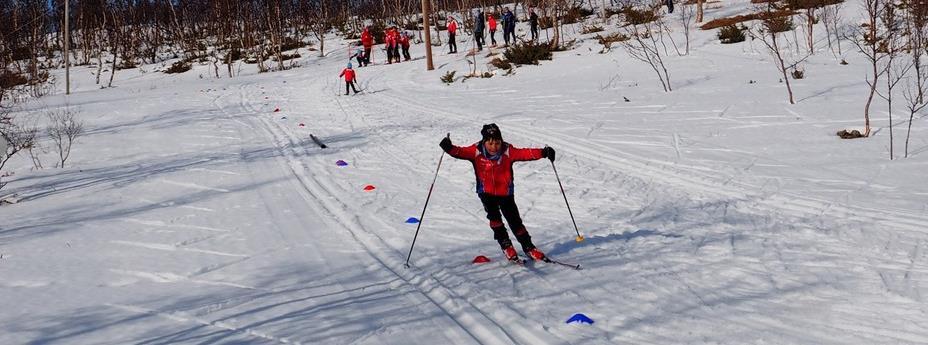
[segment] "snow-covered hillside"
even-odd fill
[[[346,63],[347,45],[338,39],[324,58],[304,52],[298,69],[262,74],[246,71],[234,78],[212,79],[208,65],[180,75],[154,73],[122,74],[115,88],[97,89],[90,67],[75,67],[72,96],[54,95],[26,103],[20,114],[68,106],[80,110],[88,131],[74,149],[67,168],[31,171],[28,157],[17,157],[6,168],[15,173],[2,193],[18,193],[21,202],[0,207],[0,344],[209,344],[232,343],[369,344],[676,344],[680,343],[857,344],[928,344],[928,182],[928,122],[916,120],[909,158],[889,161],[888,117],[881,102],[875,104],[874,134],[868,139],[840,140],[836,130],[863,127],[866,64],[857,53],[846,54],[847,66],[825,50],[807,60],[805,79],[793,81],[798,103],[790,106],[775,68],[758,44],[719,45],[714,31],[696,31],[690,56],[670,56],[668,63],[675,91],[665,94],[650,69],[618,48],[604,55],[591,35],[579,35],[580,45],[536,66],[519,66],[512,75],[443,83],[438,79],[449,70],[464,75],[472,68],[464,54],[436,54],[436,71],[426,72],[423,60],[356,68],[363,93],[347,96],[338,75]],[[457,146],[476,142],[483,123],[498,123],[505,140],[523,148],[549,145],[557,150],[557,170],[584,241],[578,242],[551,164],[546,160],[516,163],[515,196],[535,244],[555,259],[583,265],[583,271],[531,261],[524,268],[504,262],[474,189],[473,166],[442,154],[437,142],[448,133]],[[404,221],[419,216],[439,160],[443,161],[408,269],[404,265],[416,226]],[[707,18],[745,11],[746,3],[725,3],[707,11]],[[593,318],[594,324],[565,323],[576,312]],[[478,55],[478,71],[487,71],[485,52]],[[489,264],[471,264],[477,254],[492,258]],[[413,45],[413,56],[422,57],[424,46]],[[310,133],[329,147],[319,148]]]

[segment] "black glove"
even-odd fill
[[[439,145],[442,149],[443,151],[448,152],[452,149],[453,146],[450,137],[446,137],[441,140],[441,141]]]
[[[548,158],[552,163],[555,159],[555,150],[552,148],[547,146],[542,149],[542,157],[544,158]]]

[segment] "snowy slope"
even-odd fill
[[[649,70],[618,49],[603,55],[593,39],[538,66],[519,67],[514,75],[443,84],[438,78],[450,69],[464,75],[470,68],[464,55],[436,55],[436,72],[424,72],[423,61],[358,68],[363,93],[345,97],[338,74],[345,62],[345,43],[322,59],[304,54],[300,69],[211,80],[206,66],[179,76],[150,73],[122,76],[117,88],[97,90],[89,73],[77,71],[74,94],[50,96],[28,104],[26,112],[69,105],[80,109],[90,131],[77,145],[69,168],[32,171],[22,157],[12,163],[15,174],[6,192],[18,192],[24,201],[0,207],[0,343],[121,344],[293,343],[314,344],[588,344],[749,343],[753,344],[927,343],[928,185],[924,182],[928,129],[923,119],[913,127],[913,157],[888,161],[887,114],[877,112],[873,138],[842,142],[833,132],[862,125],[865,65],[852,53],[844,67],[825,51],[809,60],[806,79],[794,83],[798,104],[790,105],[768,56],[746,44],[720,46],[709,32],[699,31],[690,56],[669,59],[675,92],[663,93]],[[409,268],[403,267],[416,225],[403,222],[419,215],[441,154],[437,143],[447,132],[458,146],[477,141],[482,123],[499,123],[505,140],[522,147],[550,145],[558,150],[557,167],[585,242],[578,243],[551,166],[544,160],[516,165],[516,200],[536,244],[554,258],[584,264],[581,272],[539,263],[517,268],[503,263],[476,196],[471,165],[445,156]],[[592,325],[564,323],[576,312],[596,320]],[[490,264],[471,265],[476,254],[493,258]],[[330,148],[322,150],[308,136],[317,135]],[[735,10],[722,8],[709,11],[706,17]],[[489,58],[477,55],[480,72]]]

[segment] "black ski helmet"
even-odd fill
[[[502,141],[502,137],[499,128],[494,122],[490,124],[485,124],[481,130],[481,134],[484,141],[488,139],[496,139]]]

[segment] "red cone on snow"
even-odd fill
[[[487,263],[491,261],[488,257],[481,255],[474,257],[473,262],[474,264],[478,264]]]
[[[376,189],[377,188],[372,185],[367,185],[364,187],[364,191],[372,191]]]

